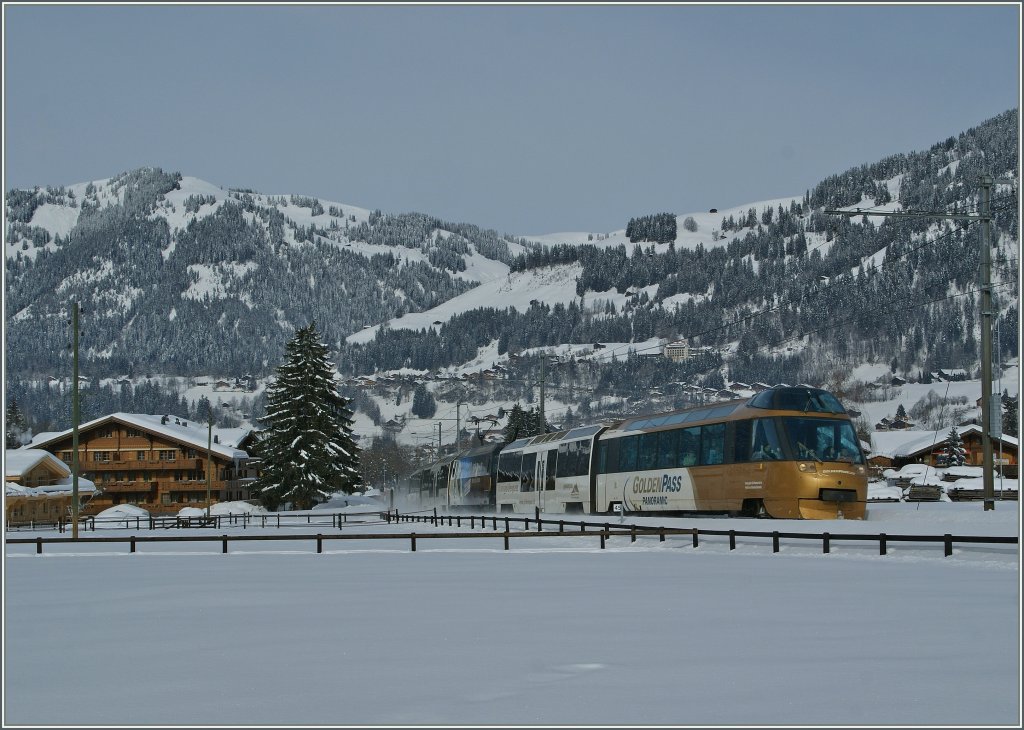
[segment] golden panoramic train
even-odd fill
[[[867,469],[851,420],[836,397],[826,391],[807,387],[776,387],[745,399],[622,420],[608,427],[594,425],[521,439],[503,446],[486,446],[453,455],[414,474],[406,484],[406,498],[415,506],[492,508],[500,512],[609,513],[726,514],[776,518],[863,519],[866,513]]]

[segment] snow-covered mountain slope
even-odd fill
[[[67,305],[74,300],[85,306],[83,356],[89,375],[135,377],[146,374],[266,376],[274,369],[294,328],[315,319],[346,375],[404,370],[437,371],[484,363],[491,348],[499,359],[513,353],[611,343],[620,358],[632,349],[651,355],[661,342],[684,338],[722,354],[717,376],[743,381],[796,382],[852,371],[859,365],[885,366],[908,378],[943,366],[977,371],[979,318],[976,307],[978,227],[930,221],[840,219],[823,213],[828,208],[977,210],[977,174],[1016,175],[1016,109],[924,151],[898,155],[834,175],[799,196],[758,201],[722,211],[688,211],[684,200],[671,214],[637,210],[637,216],[673,220],[673,239],[629,241],[625,230],[509,236],[472,224],[448,222],[423,214],[389,214],[322,198],[225,189],[196,178],[147,168],[68,187],[7,192],[6,301],[8,373],[15,378],[67,373]],[[1019,264],[1015,186],[995,190],[996,246],[993,271],[1005,358],[1016,352]],[[608,353],[591,357],[597,365],[611,362]]]

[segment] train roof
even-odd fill
[[[502,444],[489,443],[462,451],[458,453],[457,458],[471,458],[494,453],[502,448]]]
[[[505,447],[505,451],[514,450],[544,443],[563,442],[571,441],[592,436],[602,430],[603,426],[599,425],[585,425],[568,430],[536,435],[516,440]]]
[[[799,386],[780,386],[767,389],[749,398],[721,402],[657,414],[650,414],[626,419],[611,427],[609,431],[620,432],[654,429],[694,422],[725,418],[742,409],[757,409],[786,410],[837,415],[845,415],[846,411],[836,397],[823,389]]]

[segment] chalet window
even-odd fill
[[[128,437],[140,437],[143,435],[141,431],[137,429],[133,428],[127,428],[124,434]]]
[[[112,427],[107,426],[102,428],[98,429],[96,436],[99,438],[109,438],[114,436],[114,432]]]
[[[139,461],[144,461],[146,457],[146,452],[143,450],[138,450],[140,451],[136,451],[136,460]]]
[[[66,463],[70,464],[73,458],[73,451],[61,451],[60,454],[60,459]]]
[[[171,493],[165,493],[161,495],[162,505],[171,505]]]
[[[188,448],[186,452],[186,457],[189,458],[195,458],[197,457],[197,453],[195,449]]]
[[[163,461],[176,461],[177,450],[159,450],[159,459]]]
[[[106,451],[94,451],[93,454],[93,460],[97,462],[111,462],[110,452]]]

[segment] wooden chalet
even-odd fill
[[[871,437],[871,452],[868,459],[870,465],[881,468],[899,469],[906,465],[915,463],[938,466],[940,458],[944,455],[949,430],[925,431],[907,429],[891,431],[875,431]],[[1005,476],[1016,479],[1018,471],[1018,438],[1006,435],[1000,438],[992,438],[993,460],[997,468],[1002,467]],[[983,448],[981,427],[975,424],[957,427],[966,452],[965,466],[980,466],[983,462]]]
[[[95,484],[97,493],[83,510],[83,514],[94,514],[111,506],[124,503],[136,504],[153,514],[175,514],[184,506],[203,507],[207,506],[207,486],[206,482],[208,425],[177,417],[140,414],[115,413],[87,422],[79,427],[79,474]],[[243,449],[251,443],[252,433],[249,429],[214,429],[212,433],[210,502],[250,499],[249,488],[256,475],[256,461]],[[30,446],[51,452],[69,467],[72,462],[72,431],[38,434]]]
[[[24,448],[5,451],[4,461],[5,479],[5,523],[10,526],[57,522],[68,518],[71,512],[73,492],[71,469],[47,450]],[[79,503],[86,502],[95,494],[95,487],[91,481],[80,477],[78,486]]]

